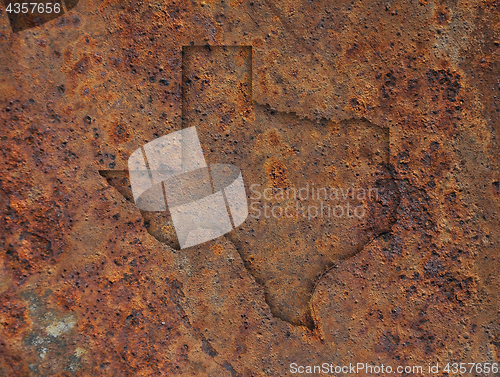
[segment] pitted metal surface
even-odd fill
[[[500,177],[498,160],[499,102],[500,5],[494,1],[464,2],[334,2],[208,1],[196,2],[94,1],[80,0],[75,8],[43,25],[14,32],[3,4],[0,13],[0,212],[0,376],[97,375],[288,376],[290,364],[373,362],[394,365],[498,361],[500,346],[498,275]],[[195,124],[208,162],[236,164],[242,171],[245,182],[275,189],[351,182],[352,164],[361,168],[360,185],[372,186],[377,181],[367,161],[380,159],[387,196],[382,198],[385,209],[374,204],[368,224],[339,223],[340,231],[321,220],[248,220],[237,231],[198,246],[178,251],[169,219],[160,213],[143,213],[131,202],[126,162],[133,151],[156,138]],[[366,140],[377,129],[375,142]]]

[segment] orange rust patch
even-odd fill
[[[9,292],[6,292],[0,296],[0,333],[7,338],[12,338],[17,336],[26,329],[29,323],[27,312],[27,308],[25,306],[16,296]]]
[[[288,171],[284,163],[274,158],[272,158],[265,163],[264,167],[267,174],[269,183],[271,187],[276,188],[286,189],[291,187],[291,183],[289,179]]]
[[[270,130],[267,135],[269,142],[271,146],[276,146],[280,144],[280,138],[276,130]]]
[[[224,252],[224,251],[223,247],[219,244],[213,244],[211,247],[211,249],[215,254],[220,255]]]

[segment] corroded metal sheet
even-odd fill
[[[289,365],[370,363],[396,366],[498,361],[500,349],[498,274],[500,179],[498,158],[499,102],[500,6],[495,2],[339,2],[319,1],[151,2],[81,1],[61,16],[34,28],[14,31],[3,3],[0,12],[0,223],[0,376],[98,375],[279,376],[290,374]],[[168,213],[142,211],[134,205],[126,165],[132,152],[160,136],[195,125],[208,163],[232,163],[241,169],[250,202],[254,191],[277,194],[310,185],[345,188],[345,181],[359,188],[381,187],[383,195],[374,201],[356,197],[370,212],[363,220],[292,217],[252,218],[224,237],[180,251]],[[257,208],[287,199],[258,199]]]

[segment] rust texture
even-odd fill
[[[500,3],[491,0],[447,2],[305,1],[164,2],[80,0],[68,13],[34,28],[14,30],[4,5],[0,4],[0,225],[0,376],[110,376],[288,376],[290,364],[343,364],[362,362],[395,365],[498,361],[500,352],[499,291],[500,192],[499,145]],[[306,185],[381,189],[378,198],[355,197],[351,204],[362,206],[369,215],[362,218],[251,217],[236,230],[215,240],[180,251],[167,213],[141,212],[133,203],[128,182],[127,159],[134,150],[158,137],[191,125],[196,125],[208,163],[233,163],[243,171],[249,202],[257,207],[295,202],[288,198],[252,199],[251,184],[274,194],[291,192]],[[315,204],[309,197],[301,205]]]

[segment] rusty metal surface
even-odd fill
[[[273,2],[269,1],[201,2],[80,1],[70,12],[41,26],[14,33],[3,5],[0,14],[0,212],[0,376],[173,375],[198,376],[287,376],[289,364],[372,362],[396,365],[499,360],[500,344],[498,259],[500,200],[498,151],[500,6],[496,1],[463,2]],[[335,227],[324,219],[251,219],[227,236],[181,251],[163,214],[142,213],[131,201],[126,172],[128,156],[144,143],[189,125],[196,125],[209,162],[233,163],[242,169],[246,182],[276,189],[357,181],[361,188],[381,184],[386,193],[381,202],[362,202],[373,211],[364,223],[339,222]]]

